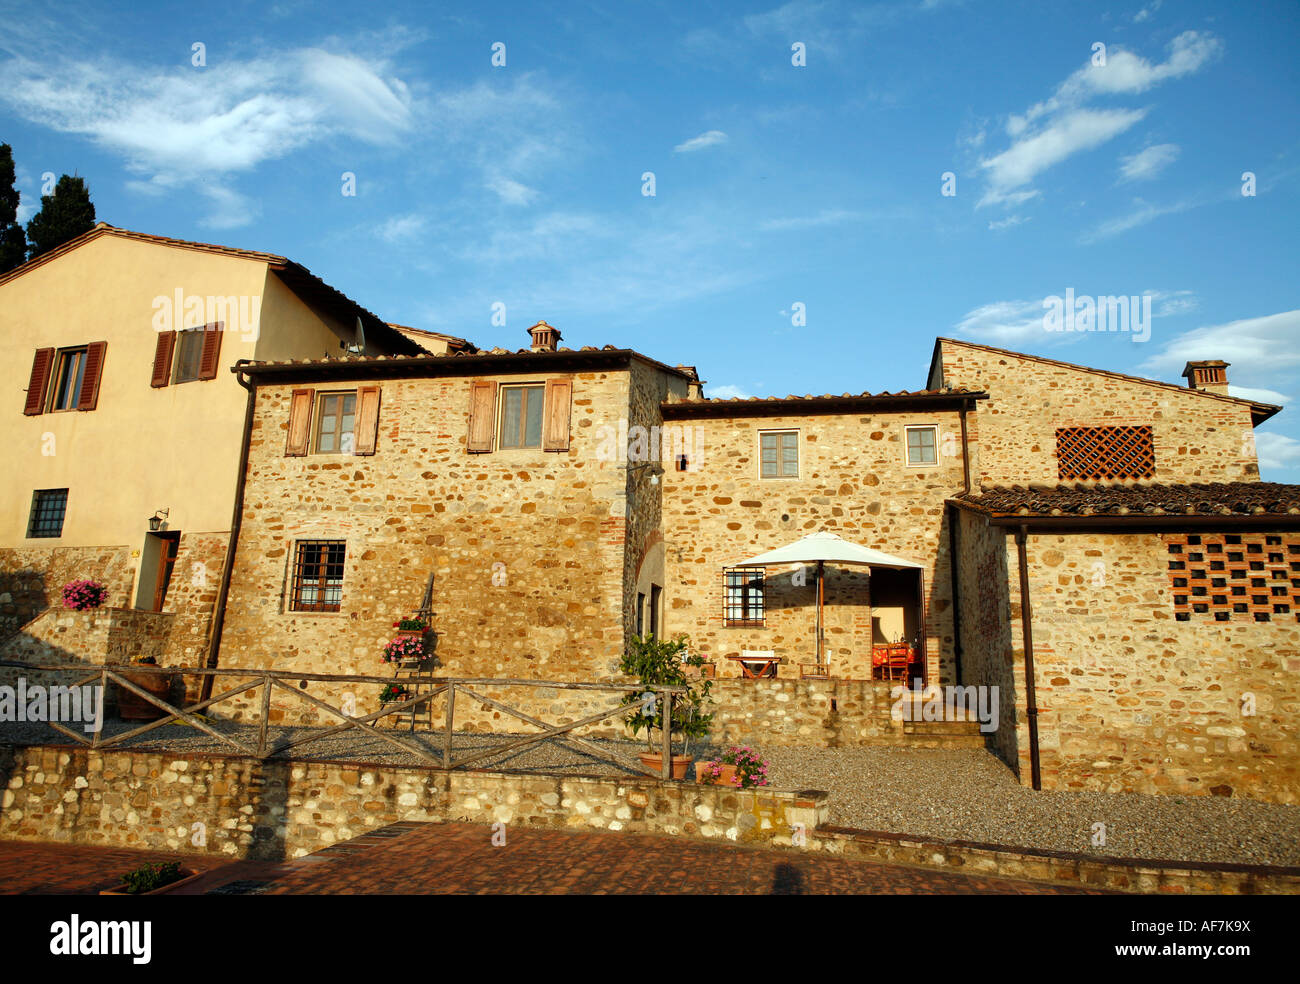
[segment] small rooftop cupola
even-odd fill
[[[1222,395],[1228,395],[1228,384],[1226,376],[1226,369],[1230,364],[1220,360],[1188,361],[1182,374],[1187,380],[1188,387]]]
[[[560,332],[543,320],[538,322],[528,330],[532,339],[531,348],[532,352],[556,352],[561,336]]]

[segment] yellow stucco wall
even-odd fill
[[[343,327],[336,318],[304,303],[263,261],[145,242],[106,233],[0,286],[0,436],[9,454],[0,506],[0,548],[55,548],[114,545],[144,550],[148,517],[162,507],[170,510],[165,528],[191,534],[229,531],[247,393],[228,369],[239,359],[306,359],[338,354]],[[204,316],[181,318],[180,328],[213,321],[206,298],[232,299],[248,316],[261,315],[256,327],[227,314],[217,378],[153,388],[150,384],[156,343],[157,297],[174,299],[179,289],[184,298],[204,297]],[[23,409],[35,350],[42,347],[71,347],[97,341],[107,342],[97,409],[25,415]],[[26,532],[34,489],[69,489],[62,537],[27,539]]]

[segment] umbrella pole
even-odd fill
[[[824,665],[823,658],[824,632],[824,617],[823,613],[824,599],[824,561],[818,561],[817,591],[818,595],[817,640],[816,662],[818,666]]]

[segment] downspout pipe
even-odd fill
[[[256,396],[256,385],[242,374],[242,367],[252,360],[240,359],[232,368],[240,385],[248,391],[231,525],[230,537],[212,618],[212,626],[205,667],[212,669],[218,666],[227,602],[237,548],[242,525],[242,516]],[[205,676],[202,683],[200,701],[211,698],[215,676]]]
[[[1026,545],[1028,531],[1026,525],[1021,525],[1015,533],[1019,572],[1022,631],[1024,646],[1027,715],[1029,732],[1030,750],[1031,782],[1033,790],[1041,790],[1041,777],[1038,726],[1038,709],[1036,703],[1035,672],[1032,630],[1032,611],[1030,603]]]
[[[959,411],[961,434],[964,492],[971,493],[971,480],[968,444],[967,409],[964,405]]]
[[[957,529],[960,513],[954,506],[946,506],[946,512],[948,523],[948,546],[950,573],[950,591],[954,640],[954,668],[955,682],[960,685],[964,683],[962,672],[962,663],[963,651],[962,647],[960,599],[960,580],[958,568],[959,546],[959,534]]]

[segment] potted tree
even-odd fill
[[[124,720],[153,721],[166,715],[164,710],[125,688],[117,687],[119,716]],[[167,673],[137,672],[122,670],[119,674],[139,688],[148,692],[158,699],[165,701],[169,698],[174,675]],[[157,666],[157,660],[151,656],[140,656],[131,661],[134,666]]]
[[[637,677],[645,690],[627,694],[622,703],[630,708],[625,721],[635,736],[646,731],[648,750],[638,755],[642,763],[649,771],[662,775],[662,755],[653,737],[656,730],[662,735],[664,704],[668,702],[672,734],[682,736],[683,755],[672,754],[671,773],[674,779],[683,779],[693,760],[690,754],[691,741],[707,737],[713,715],[706,712],[713,681],[687,675],[686,667],[698,667],[705,661],[698,655],[683,657],[689,641],[684,634],[670,640],[657,639],[652,635],[644,638],[633,636],[620,664],[622,671]],[[674,686],[686,688],[685,692],[672,694],[667,698],[648,689],[653,686]]]

